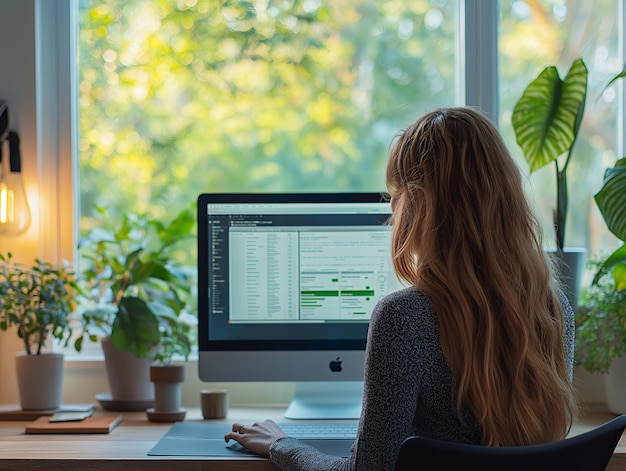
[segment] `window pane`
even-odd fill
[[[511,123],[512,110],[526,87],[547,65],[556,65],[563,79],[574,59],[582,56],[589,70],[587,99],[584,119],[568,171],[569,205],[565,245],[571,247],[587,247],[591,258],[610,253],[618,241],[608,232],[593,199],[593,194],[600,188],[605,168],[615,163],[617,147],[617,86],[602,94],[609,78],[622,69],[619,55],[619,36],[620,0],[596,0],[592,2],[584,0],[500,0],[499,48],[500,126],[505,134],[511,149],[515,151],[523,168],[529,170],[516,143]],[[554,165],[549,165],[531,174],[529,187],[544,225],[546,245],[554,247],[554,232],[552,228],[552,213],[556,198]]]
[[[150,217],[166,221],[195,202],[199,193],[209,192],[383,191],[388,146],[396,132],[432,106],[456,104],[456,53],[458,0],[389,0],[381,3],[368,0],[229,0],[78,0],[79,39],[78,84],[78,110],[80,235],[101,224],[96,206],[104,207],[113,216],[103,223],[120,225],[122,212],[148,213]],[[192,240],[176,254],[179,261],[195,267],[195,244]]]
[[[383,191],[384,171],[389,143],[396,132],[430,107],[455,104],[455,80],[457,0],[403,0],[373,1],[271,0],[218,2],[214,0],[80,0],[79,129],[81,229],[89,228],[94,205],[104,206],[115,212],[134,210],[161,218],[191,204],[201,192],[226,192]]]

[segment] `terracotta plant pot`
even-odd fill
[[[154,365],[150,367],[150,379],[154,385],[154,408],[147,410],[147,414],[150,421],[159,422],[174,422],[184,420],[186,412],[181,406],[182,386],[184,379],[184,365]]]
[[[51,353],[39,355],[29,355],[21,353],[16,356],[16,372],[21,406],[23,410],[47,410],[56,409],[61,405],[64,358],[63,354],[57,354]]]

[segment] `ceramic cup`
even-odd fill
[[[216,419],[225,418],[227,415],[229,405],[228,396],[228,392],[225,390],[202,390],[200,393],[201,406],[202,416],[206,419]]]

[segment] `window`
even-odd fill
[[[398,130],[432,107],[458,104],[464,95],[457,92],[469,78],[461,67],[476,66],[478,76],[497,84],[498,124],[523,170],[527,171],[510,124],[512,108],[527,84],[547,65],[557,64],[563,76],[574,58],[583,56],[590,70],[586,115],[570,171],[570,212],[566,242],[589,248],[592,257],[610,251],[617,242],[606,229],[592,199],[606,167],[614,163],[618,150],[619,86],[601,93],[609,77],[621,70],[623,17],[620,0],[391,0],[385,1],[271,0],[218,2],[213,0],[76,0],[79,57],[77,82],[79,222],[81,232],[94,225],[94,205],[105,206],[114,213],[124,211],[147,212],[161,219],[194,202],[198,193],[225,191],[278,192],[351,190],[376,191],[384,189],[384,169],[390,141]],[[474,31],[477,45],[498,41],[497,71],[488,62],[466,65],[458,52],[472,34],[464,15],[488,14],[493,5],[498,5],[497,28]],[[529,176],[529,190],[545,228],[545,244],[552,245],[551,213],[555,195],[553,169],[551,165]]]

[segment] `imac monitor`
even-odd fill
[[[296,383],[296,395],[284,415],[289,418],[358,418],[360,414],[365,347],[370,315],[378,299],[402,287],[394,273],[390,255],[391,227],[388,223],[391,213],[389,198],[379,193],[310,193],[306,194],[201,194],[198,199],[198,284],[199,377],[203,381],[287,381]]]

